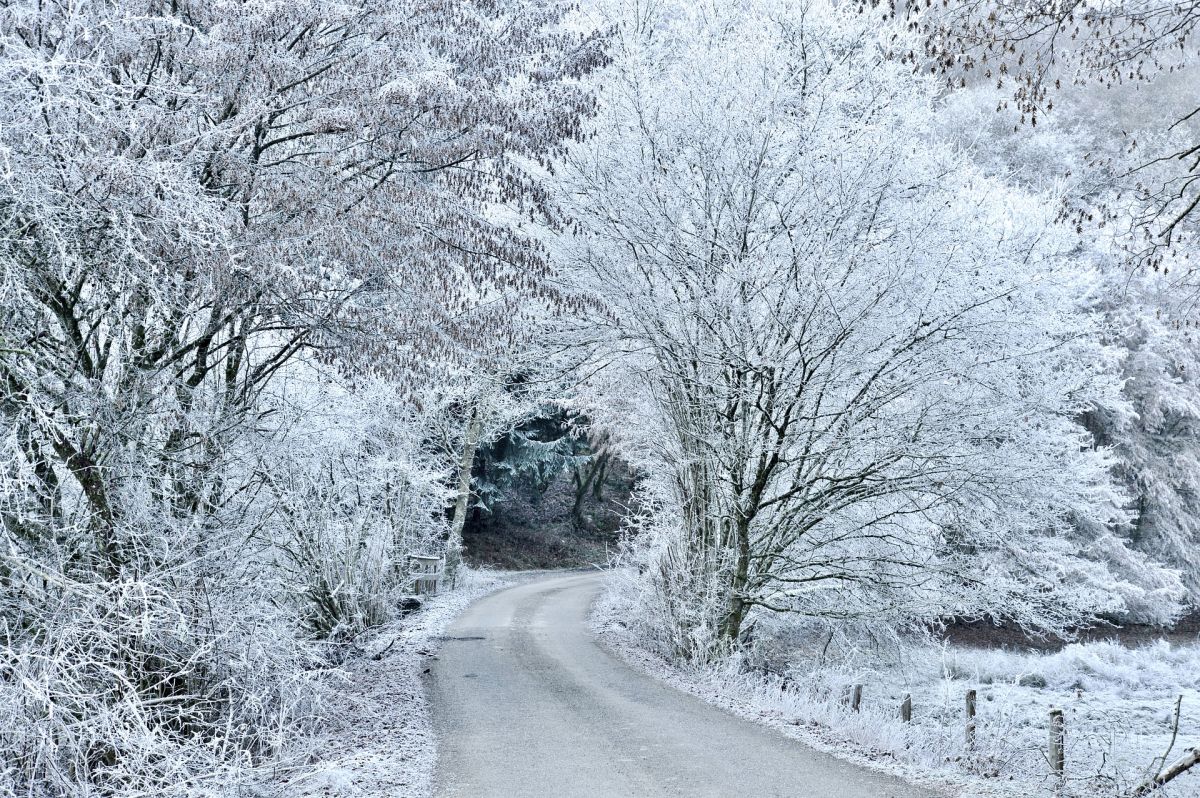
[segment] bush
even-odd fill
[[[227,794],[250,777],[253,764],[282,753],[315,716],[320,692],[315,651],[298,641],[286,615],[263,610],[272,606],[254,588],[223,577],[217,585],[197,571],[164,570],[139,578],[88,582],[12,557],[5,559],[6,585],[0,610],[0,717],[0,795],[45,796],[127,795],[184,796]]]

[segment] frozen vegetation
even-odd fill
[[[940,628],[999,622],[1034,639],[1064,639],[1098,624],[1140,624],[1164,634],[1200,605],[1200,365],[1195,251],[1200,239],[1200,6],[1153,0],[959,0],[906,4],[833,0],[295,0],[6,0],[0,3],[0,798],[231,798],[273,787],[311,794],[427,790],[431,764],[425,702],[412,671],[448,616],[484,586],[463,564],[588,562],[609,551],[624,576],[604,627],[683,685],[829,747],[969,790],[1053,791],[1044,755],[1049,707],[1065,710],[1068,793],[1119,795],[1160,772],[1169,795],[1193,791],[1200,751],[1194,642],[1068,645],[1050,654],[934,645]],[[434,562],[452,591],[415,615],[413,561]],[[977,690],[978,730],[969,751],[960,714],[965,690]],[[846,684],[866,685],[857,715],[840,705]],[[913,696],[912,723],[894,717],[904,693]]]
[[[1108,641],[1069,644],[1056,652],[971,648],[930,642],[866,639],[831,646],[824,630],[789,628],[765,645],[713,663],[678,663],[655,651],[625,623],[627,607],[618,588],[597,606],[593,622],[599,636],[632,663],[703,699],[821,749],[962,796],[1124,796],[1186,752],[1200,732],[1200,642],[1176,643],[1161,641],[1131,647]],[[1047,759],[1049,709],[1063,709],[1066,727],[1066,780],[1053,777]],[[1166,796],[1200,796],[1200,778],[1184,776],[1162,792]],[[977,691],[975,743],[966,743],[965,697],[968,690]],[[858,683],[864,687],[858,712],[848,706],[848,693]],[[899,709],[906,696],[912,700],[911,722],[902,721]]]
[[[373,630],[337,674],[323,713],[330,721],[318,731],[301,761],[273,768],[272,779],[261,787],[265,793],[290,798],[422,798],[432,794],[437,750],[422,674],[439,650],[446,627],[473,600],[506,584],[494,573],[465,569],[460,574],[456,589],[430,599],[415,613]]]

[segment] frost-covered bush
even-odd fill
[[[10,548],[0,565],[0,718],[0,795],[45,796],[130,795],[185,796],[225,794],[251,777],[251,767],[265,758],[294,753],[315,713],[320,696],[319,652],[298,638],[291,614],[277,612],[257,566],[224,556],[191,558],[179,536],[169,542],[178,554],[115,580],[95,580],[65,564],[30,560]]]
[[[265,761],[303,753],[308,725],[316,716],[328,663],[341,654],[326,641],[344,642],[392,617],[398,595],[411,587],[406,556],[413,551],[436,553],[444,546],[446,489],[444,458],[424,443],[430,413],[441,412],[434,396],[418,409],[384,383],[370,382],[351,390],[313,366],[290,367],[256,407],[260,423],[252,429],[204,413],[203,394],[197,393],[191,421],[223,426],[200,478],[186,489],[222,499],[201,513],[182,511],[160,468],[114,470],[112,497],[124,510],[111,535],[119,543],[120,561],[110,560],[86,513],[61,515],[53,538],[35,535],[48,519],[29,498],[22,471],[0,472],[0,503],[10,534],[0,556],[0,745],[0,794],[37,796],[230,795]],[[153,462],[153,449],[128,446],[126,457]]]
[[[180,482],[165,481],[152,447],[128,445],[125,457],[147,461],[145,468],[114,468],[111,496],[124,509],[111,537],[119,543],[120,561],[109,560],[87,513],[61,515],[51,538],[35,534],[49,521],[27,492],[27,473],[0,471],[0,505],[10,534],[0,556],[0,768],[0,796],[161,796],[228,795],[254,780],[258,764],[304,753],[307,730],[317,716],[328,667],[349,640],[392,617],[398,596],[411,588],[406,555],[415,551],[437,554],[445,544],[446,460],[424,438],[441,407],[434,392],[419,404],[380,380],[349,388],[324,369],[300,361],[286,369],[255,406],[259,423],[251,429],[215,412],[198,390],[190,421],[220,428],[198,479],[185,485],[187,491],[221,498],[198,513],[180,510]]]
[[[607,614],[620,618],[646,644],[664,657],[703,660],[719,655],[725,648],[711,620],[725,603],[724,577],[731,566],[729,562],[707,561],[688,544],[686,532],[655,493],[655,485],[649,484],[634,499],[640,511],[629,517],[613,563],[615,569],[602,600],[608,608]],[[708,552],[709,556],[718,557],[720,552]]]
[[[419,411],[413,402],[402,400],[388,383],[371,382],[357,391],[344,390],[310,373],[296,384],[286,383],[274,401],[294,418],[284,441],[270,452],[268,484],[277,510],[270,525],[270,539],[289,594],[300,599],[299,611],[310,633],[343,641],[391,618],[398,594],[411,589],[407,556],[416,553],[438,555],[444,550],[447,524],[442,510],[453,497],[445,479],[450,470],[445,454],[426,444],[424,436],[438,407],[434,400],[427,400]],[[319,393],[310,389],[315,383],[323,386]]]
[[[1069,644],[1056,652],[1043,654],[997,649],[951,649],[946,652],[946,661],[952,663],[960,677],[987,683],[1008,682],[1057,690],[1117,690],[1122,692],[1157,691],[1167,695],[1182,688],[1200,690],[1200,671],[1197,667],[1198,652],[1195,645],[1179,645],[1161,640],[1132,648],[1112,640]],[[1035,685],[1030,679],[1037,676]]]

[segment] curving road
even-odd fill
[[[452,627],[431,673],[431,697],[439,744],[437,798],[635,798],[657,796],[712,798],[928,798],[932,793],[823,754],[752,723],[734,717],[631,668],[596,642],[586,623],[589,607],[602,586],[603,574],[551,575],[483,598],[471,606]]]

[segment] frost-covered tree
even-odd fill
[[[1194,463],[1197,445],[1192,429],[1193,408],[1200,399],[1194,384],[1196,350],[1191,307],[1194,298],[1185,261],[1160,253],[1162,269],[1156,273],[1128,260],[1128,254],[1142,239],[1100,216],[1079,227],[1069,219],[1059,220],[1064,234],[1076,233],[1075,260],[1092,264],[1100,279],[1088,290],[1086,301],[1104,321],[1095,330],[1098,340],[1111,349],[1119,365],[1122,391],[1115,404],[1104,402],[1086,414],[1085,423],[1100,443],[1112,449],[1115,475],[1128,495],[1129,524],[1107,532],[1127,539],[1137,551],[1178,570],[1194,605],[1199,572],[1195,556],[1198,540],[1194,523]],[[1142,156],[1126,152],[1132,138],[1147,141],[1146,131],[1175,94],[1182,101],[1185,81],[1162,75],[1154,84],[1064,86],[1055,92],[1055,108],[1036,125],[1014,128],[1011,116],[996,112],[995,86],[976,86],[946,94],[939,108],[940,134],[968,150],[978,167],[1031,191],[1057,190],[1076,204],[1135,212],[1141,200],[1122,193],[1121,165]],[[1164,582],[1144,567],[1143,558],[1118,555],[1113,563],[1128,591],[1126,620],[1168,622],[1176,615],[1168,596],[1181,590],[1177,578]]]
[[[261,534],[263,554],[279,576],[281,593],[293,598],[305,628],[316,637],[344,642],[390,619],[399,594],[412,589],[408,555],[440,552],[446,537],[446,518],[440,511],[453,496],[445,478],[453,466],[452,455],[429,440],[428,431],[449,414],[444,397],[428,389],[418,405],[396,391],[391,381],[376,379],[349,389],[335,372],[308,363],[291,365],[264,400],[281,417],[279,429],[258,439],[255,464],[263,475],[265,504],[274,512]]]
[[[1041,200],[985,178],[932,134],[932,87],[885,57],[893,30],[824,2],[739,5],[666,4],[648,15],[631,6],[615,10],[616,42],[593,135],[573,152],[562,195],[579,233],[562,251],[580,290],[604,299],[607,342],[597,347],[617,434],[648,476],[650,502],[657,504],[639,546],[654,602],[670,616],[676,650],[693,654],[738,638],[751,614],[764,610],[901,622],[946,615],[1011,617],[1032,628],[1059,629],[1096,611],[1121,609],[1121,598],[1104,561],[1084,557],[1078,519],[1104,529],[1119,516],[1103,453],[1074,418],[1116,391],[1105,352],[1086,339],[1092,323],[1077,301],[1082,266],[1069,260]]]
[[[1012,3],[983,0],[956,0],[947,3],[890,3],[889,13],[920,34],[917,41],[890,48],[889,53],[923,73],[940,75],[950,89],[984,85],[999,94],[992,101],[1009,126],[1075,125],[1096,116],[1102,125],[1117,115],[1135,91],[1154,98],[1141,117],[1112,131],[1113,153],[1089,153],[1088,170],[1120,192],[1120,198],[1104,197],[1102,202],[1072,202],[1068,210],[1071,223],[1088,228],[1098,221],[1120,225],[1126,233],[1121,245],[1135,262],[1162,270],[1177,269],[1177,276],[1187,280],[1194,269],[1190,262],[1200,216],[1200,100],[1194,92],[1200,12],[1194,5],[1146,0],[1093,3],[1071,0]],[[1095,115],[1090,109],[1073,119],[1065,118],[1061,108],[1072,96],[1092,87],[1104,88],[1092,98],[1104,110]]]
[[[386,478],[420,441],[344,441],[303,462],[281,442],[292,429],[321,441],[321,432],[295,425],[275,398],[275,379],[303,354],[349,374],[370,370],[412,405],[392,419],[412,418],[433,374],[469,374],[477,360],[505,350],[527,299],[546,292],[542,251],[506,216],[536,215],[541,199],[531,170],[574,134],[591,101],[575,79],[599,57],[588,41],[562,25],[566,8],[554,2],[305,1],[281,4],[139,0],[135,2],[11,2],[0,5],[0,712],[0,793],[168,795],[231,787],[244,764],[274,755],[300,732],[313,649],[295,635],[298,616],[314,631],[330,631],[359,610],[350,605],[330,624],[280,587],[295,583],[274,553],[317,523],[358,535],[358,522],[400,496]],[[415,494],[438,505],[405,510],[434,517],[445,495],[426,484]]]
[[[1129,583],[1145,591],[1143,600],[1130,602],[1131,619],[1164,624],[1174,619],[1169,603],[1160,600],[1162,594],[1187,592],[1186,602],[1194,606],[1200,593],[1200,524],[1200,427],[1200,394],[1196,382],[1200,369],[1194,331],[1162,310],[1172,303],[1159,295],[1163,288],[1155,278],[1130,278],[1121,270],[1114,270],[1099,305],[1106,315],[1105,336],[1119,353],[1122,383],[1121,401],[1115,405],[1102,403],[1085,415],[1085,422],[1099,441],[1110,448],[1115,456],[1114,473],[1128,494],[1129,525],[1117,529],[1141,555],[1114,563]],[[1163,582],[1154,569],[1144,568],[1146,557],[1174,567],[1182,584]]]

